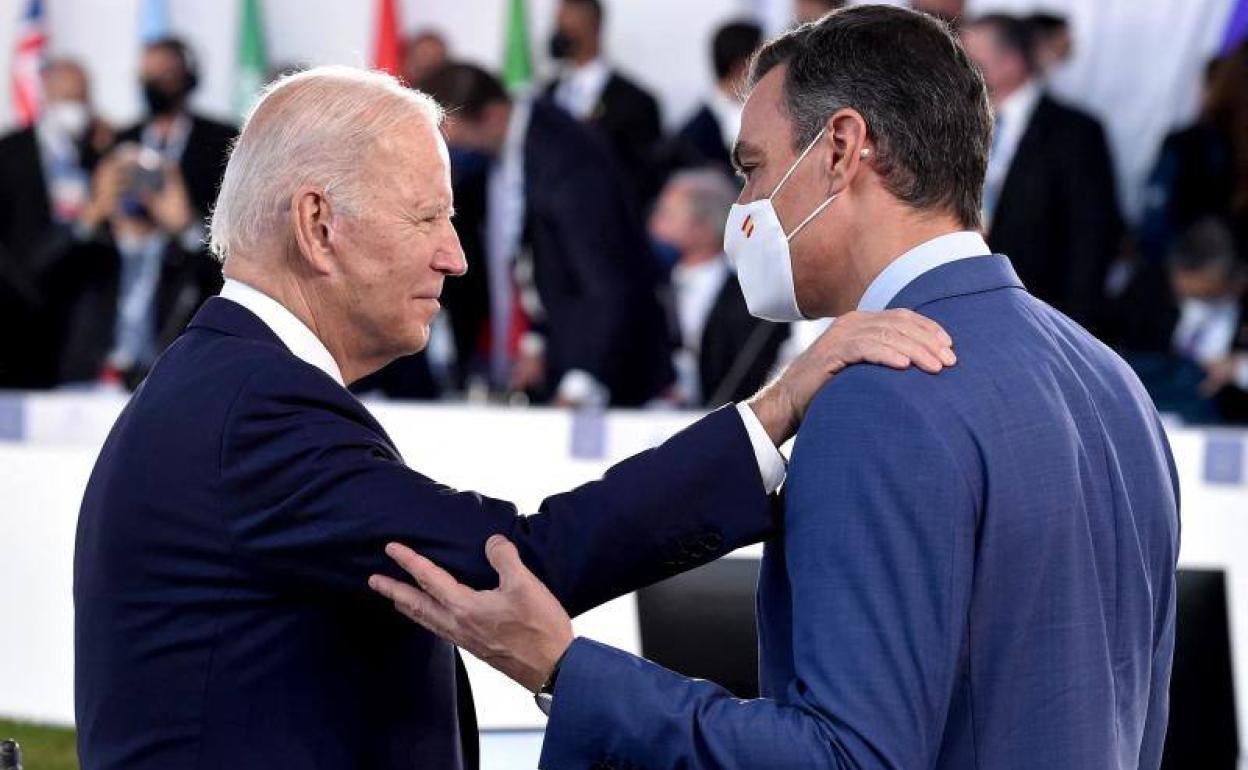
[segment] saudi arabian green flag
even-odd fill
[[[533,83],[533,71],[528,32],[525,0],[509,0],[509,10],[503,61],[503,79],[507,87],[512,90],[524,89]]]
[[[240,22],[239,26],[234,107],[240,119],[246,116],[258,94],[266,82],[268,62],[260,5],[260,0],[241,0]]]

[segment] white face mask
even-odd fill
[[[768,197],[745,204],[733,204],[725,229],[725,253],[736,270],[749,311],[758,318],[776,322],[795,322],[805,318],[797,304],[789,245],[791,240],[838,196],[834,194],[828,198],[790,232],[786,234],[771,201],[824,134],[823,129],[799,156]]]
[[[44,118],[48,124],[61,132],[66,136],[77,139],[83,135],[90,121],[90,113],[85,103],[74,101],[62,101],[48,104],[44,109]]]

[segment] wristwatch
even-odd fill
[[[556,662],[549,677],[534,696],[535,703],[545,716],[549,716],[553,705],[553,700],[557,677],[564,659],[571,645],[560,657]]]

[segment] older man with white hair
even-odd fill
[[[936,371],[953,358],[942,330],[912,313],[851,316],[753,404],[719,410],[661,446],[617,466],[603,480],[548,499],[538,514],[522,517],[510,503],[449,489],[407,467],[384,430],[344,386],[425,345],[444,281],[467,269],[451,222],[452,196],[438,104],[381,74],[327,67],[287,77],[270,88],[252,114],[229,161],[212,224],[213,247],[224,260],[225,285],[159,361],[121,415],[98,459],[82,505],[75,564],[77,716],[83,770],[209,767],[250,768],[458,768],[476,765],[475,721],[466,677],[454,648],[401,619],[366,587],[368,574],[385,569],[384,544],[394,539],[421,549],[462,581],[483,588],[498,582],[483,545],[492,534],[505,534],[572,614],[765,537],[776,527],[771,497],[785,470],[774,446],[789,436],[813,392],[838,369],[858,359]]]
[[[651,238],[680,255],[671,272],[672,296],[680,343],[672,358],[677,375],[676,401],[682,405],[716,407],[757,392],[764,383],[789,332],[787,324],[776,324],[751,317],[738,280],[723,252],[723,234],[729,211],[740,190],[720,169],[712,167],[679,171],[666,184],[648,221]]]

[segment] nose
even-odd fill
[[[440,244],[435,253],[432,265],[434,269],[446,276],[456,277],[464,275],[467,271],[468,267],[465,254],[454,227],[448,224],[447,228],[449,232],[444,242]]]

